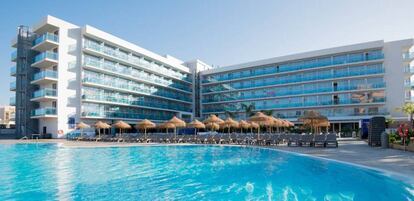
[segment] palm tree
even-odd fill
[[[408,115],[409,115],[410,127],[411,128],[413,128],[413,124],[414,110],[414,103],[405,103],[404,106],[400,107],[401,108],[396,108],[397,111],[400,111]]]
[[[249,104],[249,105],[242,103],[241,105],[241,109],[244,110],[245,114],[245,119],[247,119],[249,117],[254,115],[255,105],[253,104]]]
[[[273,114],[273,110],[262,110],[261,112],[264,114],[268,116],[272,116]]]
[[[224,112],[226,116],[231,118],[235,118],[235,113],[227,110]]]

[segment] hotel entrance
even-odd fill
[[[330,122],[330,125],[329,132],[334,133],[340,133],[340,137],[342,138],[347,137],[352,137],[352,133],[355,132],[357,135],[359,128],[359,122]]]

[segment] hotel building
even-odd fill
[[[91,124],[101,119],[111,122],[118,120],[123,120],[133,124],[142,119],[149,119],[156,122],[160,122],[171,118],[175,115],[188,121],[192,119],[193,113],[193,77],[189,67],[185,67],[183,62],[170,56],[161,56],[145,49],[90,26],[80,27],[48,15],[44,20],[32,28],[24,27],[19,28],[17,38],[11,42],[16,49],[12,54],[12,61],[17,64],[11,68],[11,75],[16,77],[16,81],[12,82],[10,88],[17,95],[11,99],[16,107],[16,133],[23,135],[29,135],[33,133],[50,133],[55,137],[63,137],[65,133],[74,129],[76,122],[83,121]]]
[[[226,67],[212,69],[201,72],[201,86],[202,114],[204,118],[211,113],[224,115],[230,112],[237,118],[242,118],[246,116],[245,107],[253,105],[256,111],[262,110],[269,111],[275,116],[299,123],[297,118],[309,110],[315,110],[328,117],[331,123],[331,130],[340,131],[344,129],[355,129],[361,126],[363,120],[367,120],[376,115],[383,115],[399,120],[407,120],[406,115],[396,111],[396,107],[401,107],[404,103],[411,100],[411,77],[414,71],[410,64],[414,57],[410,50],[414,44],[412,39],[391,42],[376,41],[291,55],[250,62]]]
[[[16,108],[16,133],[21,136],[36,133],[50,133],[54,137],[60,137],[74,129],[76,123],[81,121],[92,124],[99,120],[104,120],[111,123],[120,119],[132,124],[143,119],[159,122],[169,119],[175,115],[189,121],[195,117],[203,118],[210,114],[217,114],[223,117],[231,113],[237,118],[245,118],[245,106],[253,105],[254,111],[272,111],[273,115],[295,121],[307,110],[316,110],[328,117],[333,124],[332,129],[340,131],[343,126],[355,128],[364,120],[376,115],[383,115],[397,119],[406,119],[406,115],[394,110],[407,101],[411,101],[411,82],[410,78],[414,71],[410,64],[414,57],[410,50],[413,45],[413,39],[389,42],[376,41],[279,57],[219,68],[214,68],[199,60],[184,62],[168,55],[162,56],[152,52],[88,25],[81,27],[48,15],[38,24],[30,28],[23,26],[19,27],[17,36],[12,42],[12,47],[17,48],[11,59],[16,65],[11,68],[11,75],[16,78],[9,87],[16,95],[9,100]]]

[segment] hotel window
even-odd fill
[[[349,54],[348,60],[350,61],[348,62],[359,62],[364,60],[364,54],[362,53],[352,53],[354,54]]]
[[[368,114],[372,115],[373,114],[378,114],[379,110],[378,107],[369,107],[368,110]]]
[[[337,55],[339,56],[334,56],[333,58],[333,62],[334,66],[336,64],[343,64],[347,63],[347,55]]]

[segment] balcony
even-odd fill
[[[58,54],[54,52],[49,51],[45,51],[35,56],[33,64],[31,65],[32,67],[43,68],[51,67],[58,64]]]
[[[12,81],[10,84],[10,91],[16,91],[16,81]]]
[[[16,48],[17,48],[17,37],[14,37],[11,41],[11,47]]]
[[[55,118],[57,117],[57,113],[56,108],[52,107],[46,107],[44,108],[40,108],[32,111],[31,118]]]
[[[16,104],[16,98],[14,97],[10,97],[9,101],[9,105],[11,106],[15,106]]]
[[[16,70],[17,72],[16,66],[12,66],[10,69],[10,76],[16,76]]]
[[[17,60],[17,50],[16,50],[12,52],[11,55],[11,60],[12,62],[16,62]]]
[[[414,52],[406,52],[405,54],[404,52],[402,56],[404,60],[411,61],[414,59]]]
[[[46,101],[56,100],[57,98],[57,93],[55,89],[54,89],[44,88],[46,89],[41,89],[34,92],[32,97],[31,101],[45,102]]]
[[[57,71],[46,70],[44,71],[39,72],[35,74],[34,73],[33,80],[32,79],[31,84],[36,84],[41,85],[39,84],[44,84],[52,82],[57,82],[58,78],[57,73]]]
[[[33,46],[32,49],[40,52],[44,52],[44,51],[53,49],[54,48],[58,47],[59,42],[58,37],[57,35],[50,33],[45,33],[39,37],[33,42]]]

